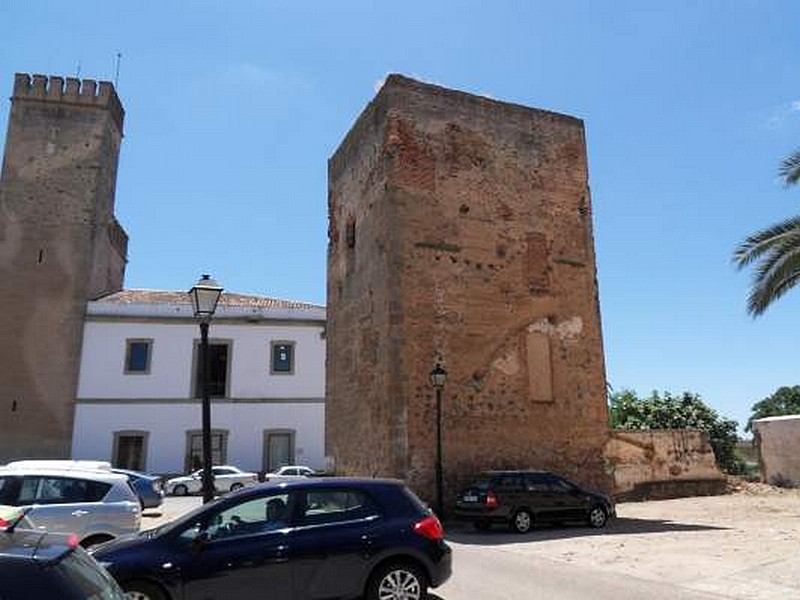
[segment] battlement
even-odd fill
[[[64,78],[59,76],[47,76],[38,74],[30,75],[23,73],[16,73],[15,77],[12,100],[32,100],[44,102],[62,103],[104,109],[108,109],[121,134],[123,129],[124,110],[112,83],[105,81],[98,82],[91,79]]]

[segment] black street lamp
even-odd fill
[[[210,321],[214,314],[223,289],[219,284],[205,273],[189,292],[191,298],[195,317],[199,322],[201,334],[200,355],[200,377],[202,397],[202,428],[203,474],[202,478],[203,502],[206,503],[214,499],[214,488],[212,476],[211,439],[209,385],[210,357],[208,349],[208,332]]]
[[[447,372],[437,363],[436,367],[431,371],[430,376],[431,383],[435,390],[436,394],[436,459],[435,468],[436,490],[436,512],[440,520],[444,518],[442,471],[442,396],[443,390],[447,377]]]

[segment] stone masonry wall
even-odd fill
[[[87,300],[122,288],[128,238],[113,216],[118,154],[122,136],[123,109],[110,83],[20,74],[15,79],[0,185],[0,365],[0,463],[18,457],[69,457],[84,313]]]
[[[695,430],[678,429],[674,430],[612,430],[605,452],[608,470],[612,472],[614,483],[613,492],[616,498],[625,500],[703,495],[723,492],[727,480],[717,467],[715,457],[706,433]]]
[[[773,485],[794,486],[800,486],[800,415],[785,415],[754,420],[753,428],[758,449],[762,480]]]
[[[449,90],[392,75],[361,116],[329,163],[329,250],[327,399],[327,445],[339,472],[403,477],[426,498],[432,499],[436,440],[435,400],[428,373],[440,361],[449,374],[444,394],[443,431],[445,498],[452,503],[454,492],[480,469],[524,467],[552,469],[591,486],[609,488],[601,453],[607,437],[605,379],[583,125],[578,119]]]

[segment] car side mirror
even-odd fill
[[[207,544],[209,540],[209,534],[205,531],[199,531],[196,536],[192,538],[191,542],[191,546],[192,550],[196,552],[200,552],[204,549]]]

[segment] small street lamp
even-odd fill
[[[203,472],[202,480],[203,502],[206,503],[214,499],[214,489],[212,475],[211,439],[209,385],[210,357],[208,349],[208,331],[210,322],[214,314],[223,289],[219,284],[205,273],[189,292],[192,301],[195,318],[199,321],[201,335],[200,354],[200,377],[202,397],[202,444],[203,458],[202,462]]]
[[[430,381],[436,392],[436,459],[435,468],[436,490],[436,513],[440,519],[444,518],[443,494],[442,473],[442,396],[443,390],[447,377],[447,372],[437,363],[436,367],[430,372]]]

